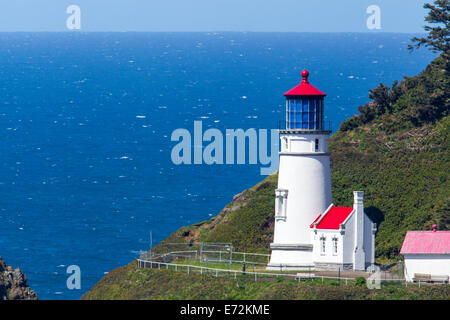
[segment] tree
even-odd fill
[[[409,45],[407,49],[411,50],[419,48],[423,46],[428,47],[434,52],[442,52],[445,58],[449,59],[450,46],[449,42],[450,26],[449,18],[450,2],[449,0],[436,0],[433,5],[428,3],[424,5],[424,8],[430,10],[424,20],[432,24],[438,24],[434,27],[427,25],[423,27],[429,34],[425,37],[415,37],[411,39],[414,44]]]

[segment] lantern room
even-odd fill
[[[302,79],[301,83],[297,86],[285,93],[286,99],[286,130],[315,131],[324,131],[324,98],[326,94],[311,85],[308,80],[309,73],[306,69],[301,72]]]

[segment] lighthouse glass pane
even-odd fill
[[[302,115],[302,121],[304,122],[308,122],[308,113],[306,112],[305,111]]]
[[[295,120],[294,127],[297,128],[301,120],[301,101],[297,100],[296,101],[296,109]]]
[[[289,128],[294,128],[293,123],[294,125],[295,119],[295,100],[291,100],[290,102],[289,100],[289,109],[288,113],[289,119]]]
[[[309,111],[311,112],[315,112],[316,102],[316,100],[315,99],[311,99],[309,105]]]
[[[322,129],[321,126],[321,101],[319,101],[321,100],[317,101],[316,114],[316,128],[318,129]]]
[[[302,102],[302,110],[303,112],[307,112],[309,110],[308,106],[309,108],[309,99],[303,99]]]

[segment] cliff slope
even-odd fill
[[[12,270],[12,268],[7,266],[0,256],[0,300],[37,300],[37,295],[34,291],[30,289],[27,283],[27,278],[19,268]]]

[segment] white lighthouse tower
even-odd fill
[[[332,204],[330,157],[328,151],[328,139],[331,132],[324,127],[324,93],[311,85],[308,80],[309,73],[306,69],[301,72],[302,80],[300,84],[284,94],[286,98],[286,114],[285,129],[279,131],[281,144],[278,185],[276,192],[275,211],[274,241],[271,245],[272,253],[268,269],[302,269],[314,266],[313,257],[313,241],[310,228],[311,223]]]

